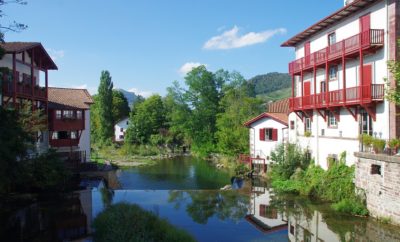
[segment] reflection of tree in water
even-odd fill
[[[175,203],[175,207],[178,208],[183,205],[186,205],[186,210],[189,215],[196,222],[202,224],[207,224],[209,217],[215,216],[220,220],[231,219],[237,221],[243,218],[248,212],[250,199],[248,195],[241,194],[236,191],[170,191],[169,202],[171,203]]]
[[[114,195],[114,190],[104,187],[100,189],[101,196],[102,200],[103,203],[105,208],[108,208],[112,203],[112,202]]]
[[[341,214],[333,210],[330,206],[332,204],[313,201],[305,197],[282,195],[276,195],[271,198],[270,204],[278,209],[280,213],[281,213],[288,218],[294,218],[297,223],[307,223],[310,228],[314,218],[320,215],[322,223],[325,223],[328,229],[337,235],[340,241],[400,241],[400,231],[396,227],[379,223],[375,220],[367,218],[363,218]]]

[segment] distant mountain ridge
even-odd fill
[[[133,103],[135,103],[141,96],[136,94],[136,93],[125,90],[120,88],[116,88],[116,90],[120,91],[125,97],[128,101],[129,107],[132,107]]]
[[[274,101],[286,98],[290,96],[291,90],[291,78],[289,74],[276,72],[272,72],[266,74],[258,75],[248,80],[249,85],[253,88],[255,95],[260,97],[266,102]]]

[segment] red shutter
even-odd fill
[[[277,140],[278,134],[277,130],[278,131],[277,129],[272,129],[272,141],[277,141],[278,139]]]
[[[261,141],[265,141],[265,129],[263,128],[261,129],[259,129],[259,137]]]

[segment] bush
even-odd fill
[[[94,237],[94,241],[99,242],[111,242],[116,241],[137,242],[141,241],[145,242],[160,241],[196,241],[193,237],[186,232],[173,226],[164,219],[160,219],[154,214],[148,211],[143,210],[139,206],[122,203],[112,205],[98,215],[93,223],[95,230]]]
[[[372,142],[373,148],[376,154],[377,153],[382,153],[386,145],[386,141],[382,139],[374,138],[373,138]]]
[[[238,163],[240,164],[237,164],[234,170],[237,177],[245,177],[248,172],[250,172],[250,168],[248,167],[249,166],[243,163]]]
[[[333,204],[332,207],[334,210],[343,213],[350,214],[354,215],[367,216],[369,212],[368,211],[365,207],[360,201],[352,199],[343,199],[337,203]]]

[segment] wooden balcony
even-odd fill
[[[373,101],[382,101],[384,98],[384,84],[373,84],[366,86],[351,87],[349,88],[336,90],[323,93],[319,93],[301,97],[290,98],[290,103],[289,103],[291,111],[298,111],[314,109],[334,107],[343,106],[348,106],[364,104],[370,103]]]
[[[49,130],[52,131],[74,131],[81,130],[85,129],[84,123],[84,119],[82,117],[81,119],[75,118],[62,118],[58,119],[54,118],[51,118],[49,122]]]
[[[289,63],[289,73],[293,75],[294,74],[298,74],[302,71],[306,71],[311,69],[315,66],[317,67],[323,65],[327,62],[334,61],[344,56],[347,57],[358,55],[360,50],[365,50],[363,51],[372,50],[384,46],[384,29],[371,29],[355,35],[322,49],[304,57],[296,60]]]
[[[46,88],[44,87],[36,86],[32,87],[30,84],[23,82],[18,82],[16,86],[16,94],[18,97],[29,98],[44,100],[46,99]],[[3,95],[6,96],[10,96],[10,97],[14,95],[15,89],[12,82],[3,82],[3,88],[2,86]]]

